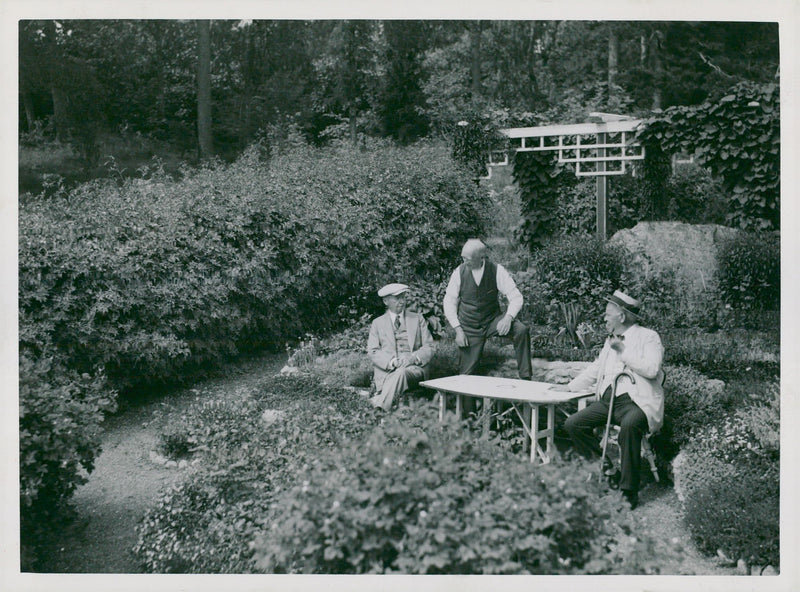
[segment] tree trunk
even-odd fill
[[[662,101],[662,94],[661,87],[663,79],[663,64],[662,64],[660,47],[662,35],[660,31],[654,31],[652,38],[650,50],[653,67],[654,80],[652,109],[661,109]]]
[[[200,158],[204,159],[213,155],[211,100],[210,53],[210,21],[206,20],[196,20],[198,37],[197,88],[197,121],[198,141]]]
[[[537,64],[536,49],[535,22],[529,22],[529,32],[527,52],[526,56],[527,66],[527,73],[530,86],[530,96],[532,99],[538,96],[538,85],[536,68]],[[535,99],[531,101],[528,107],[529,111],[533,111],[537,108],[534,103]]]
[[[53,122],[57,140],[65,143],[68,139],[67,124],[67,99],[63,90],[54,84],[51,88],[51,93],[53,104]]]
[[[647,54],[647,44],[645,35],[640,35],[640,67],[644,68],[646,64]]]
[[[351,142],[354,147],[357,146],[358,141],[357,130],[357,110],[355,106],[351,105],[349,109],[349,126]]]
[[[609,26],[608,49],[608,76],[607,80],[608,90],[608,105],[616,104],[612,100],[615,96],[615,88],[618,71],[618,34],[613,22]]]
[[[35,114],[33,102],[31,94],[27,89],[23,89],[21,92],[24,109],[25,111],[27,127],[28,132],[35,130]]]
[[[475,21],[471,23],[470,32],[471,66],[471,84],[472,102],[474,103],[480,98],[481,92],[481,39],[482,21]]]

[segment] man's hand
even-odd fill
[[[512,316],[506,315],[499,321],[497,325],[497,329],[498,335],[503,336],[507,335],[509,332],[513,322]]]
[[[468,339],[462,328],[460,326],[455,328],[456,334],[455,340],[458,347],[468,347],[469,343]]]
[[[403,355],[398,358],[398,367],[404,367],[415,364],[415,356],[410,354],[408,355]]]

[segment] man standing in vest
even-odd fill
[[[469,239],[460,252],[463,262],[452,274],[445,295],[443,304],[445,316],[456,333],[456,343],[459,348],[459,373],[472,375],[478,365],[487,339],[494,336],[509,337],[514,341],[519,378],[530,381],[532,374],[530,339],[530,332],[527,326],[515,319],[523,304],[523,297],[510,274],[503,266],[488,260],[486,246],[478,239]],[[505,313],[501,312],[499,301],[500,293],[508,300],[508,307]],[[464,403],[473,406],[474,402],[468,398]]]
[[[369,333],[367,349],[374,368],[374,382],[378,392],[370,401],[374,405],[388,411],[396,397],[415,386],[428,375],[426,366],[434,355],[434,343],[425,318],[420,314],[405,310],[407,285],[394,282],[383,287],[378,292],[378,296],[382,298],[387,309],[386,313],[373,320]]]
[[[658,332],[639,326],[640,302],[618,289],[607,300],[604,319],[609,335],[597,359],[567,385],[567,390],[578,391],[594,389],[598,399],[584,409],[567,418],[565,426],[578,452],[588,459],[600,456],[601,450],[592,428],[606,425],[612,395],[614,396],[612,421],[620,426],[619,441],[621,452],[621,473],[619,486],[632,509],[637,508],[641,460],[641,441],[645,434],[657,431],[663,423],[664,409],[663,371],[662,366],[664,350]]]

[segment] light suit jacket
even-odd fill
[[[389,372],[388,367],[389,363],[396,355],[395,335],[389,311],[373,320],[370,330],[367,347],[369,356],[374,366],[374,377],[376,389],[380,390]],[[426,321],[422,315],[405,310],[404,315],[411,352],[419,357],[426,378],[427,370],[426,366],[434,355],[434,342]]]
[[[634,375],[635,383],[630,389],[629,395],[631,399],[646,414],[650,433],[657,431],[663,423],[664,409],[664,396],[663,385],[664,375],[662,367],[663,357],[663,348],[659,335],[654,331],[634,324],[624,334],[625,349],[618,357],[624,364],[624,370]],[[607,339],[598,358],[570,382],[569,386],[576,390],[595,389],[596,395],[601,396],[600,389],[603,381],[607,355],[612,350]]]

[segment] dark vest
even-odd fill
[[[494,318],[500,314],[499,297],[496,279],[497,268],[495,264],[487,260],[485,263],[484,270],[480,285],[476,284],[470,269],[464,263],[459,267],[460,279],[460,284],[458,311],[458,318],[461,325],[466,329],[484,329]]]

